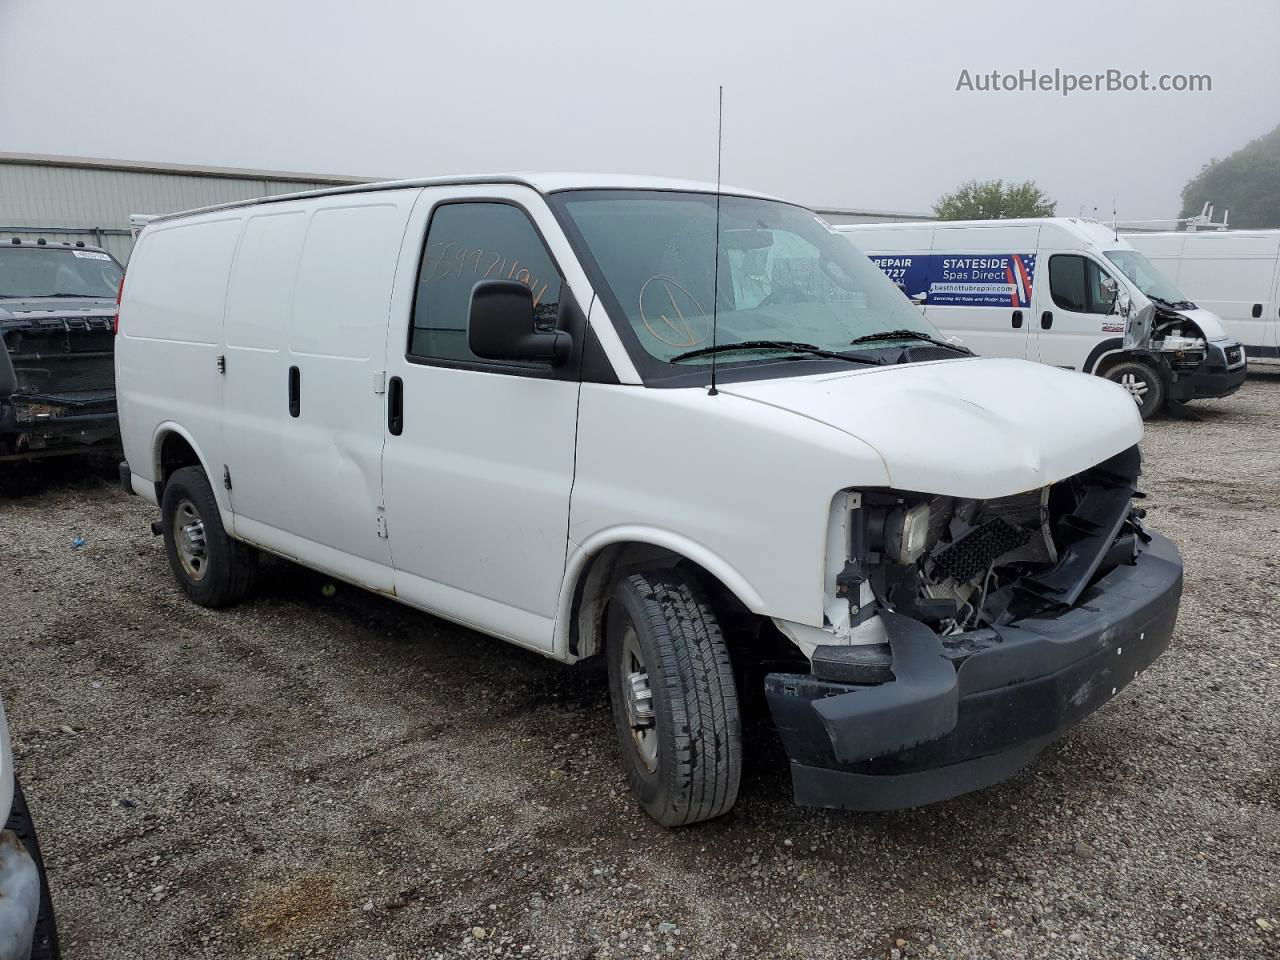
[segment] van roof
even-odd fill
[[[447,176],[364,183],[262,197],[193,209],[155,217],[149,224],[208,212],[308,198],[396,189],[462,185],[507,184],[526,186],[544,195],[567,190],[624,189],[716,193],[717,186],[710,182],[636,175],[592,173],[534,172]],[[779,198],[750,190],[722,185],[718,188],[721,194],[775,200]]]
[[[1103,250],[1129,247],[1129,243],[1124,236],[1118,236],[1113,225],[1092,219],[1069,217],[1048,218],[1020,218],[981,220],[954,220],[918,222],[841,225],[835,228],[841,232],[859,235],[893,234],[896,230],[915,236],[925,231],[979,230],[1010,230],[1039,228],[1039,246],[1050,249],[1060,245],[1081,244]],[[861,245],[873,248],[874,240],[869,239]]]
[[[1111,225],[1094,219],[1073,217],[1043,217],[1041,218],[1020,218],[973,220],[936,220],[837,225],[836,229],[843,231],[870,231],[908,228],[965,227],[979,228],[990,227],[1053,225],[1080,227],[1088,229],[1100,228],[1112,231]]]
[[[1214,229],[1181,230],[1175,231],[1155,231],[1128,229],[1121,227],[1121,236],[1143,238],[1167,238],[1171,237],[1183,239],[1190,238],[1202,239],[1211,238],[1223,240],[1240,237],[1259,238],[1270,238],[1280,235],[1280,228],[1248,228],[1220,230]]]

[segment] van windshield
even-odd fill
[[[693,366],[711,363],[712,313],[716,309],[715,351],[718,364],[763,362],[804,354],[803,346],[854,358],[890,344],[944,338],[867,257],[810,211],[783,202],[724,195],[720,202],[720,258],[716,263],[716,196],[706,193],[636,190],[567,191],[553,197],[584,264],[593,272],[611,311],[647,354],[661,363]]]
[[[66,297],[115,298],[123,271],[119,264],[108,254],[98,251],[67,248],[8,245],[0,247],[0,298],[11,299]]]
[[[1135,250],[1114,250],[1106,252],[1107,259],[1117,266],[1125,276],[1137,286],[1142,293],[1153,300],[1158,300],[1173,308],[1190,309],[1195,307],[1181,291],[1142,254]]]

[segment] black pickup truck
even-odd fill
[[[73,453],[115,453],[119,444],[113,358],[116,299],[124,268],[108,253],[94,246],[15,241],[0,244],[0,377],[0,469],[7,462],[39,459]]]

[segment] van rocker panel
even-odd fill
[[[1004,626],[920,645],[914,658],[900,658],[891,627],[894,681],[871,687],[837,683],[802,674],[771,673],[765,676],[766,697],[791,763],[795,799],[798,804],[861,810],[898,809],[947,799],[1004,780],[1033,759],[1046,745],[1114,697],[1169,647],[1182,588],[1182,562],[1176,546],[1161,536],[1150,534],[1134,564],[1115,568],[1085,592],[1076,606],[1055,617],[1029,618]],[[937,670],[940,648],[954,675],[949,682]],[[899,722],[918,708],[910,726]],[[956,699],[954,715],[949,710],[952,695]],[[915,640],[903,634],[897,643]]]

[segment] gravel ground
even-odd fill
[[[541,957],[911,957],[1280,957],[1280,644],[1274,627],[1280,619],[1280,374],[1258,374],[1234,399],[1202,405],[1203,422],[1157,421],[1145,441],[1150,522],[1185,551],[1187,587],[1173,649],[1135,684],[1007,784],[915,812],[863,815],[795,809],[776,744],[755,747],[736,811],[715,823],[667,833],[640,813],[623,785],[601,671],[586,664],[571,669],[346,587],[326,598],[326,579],[278,561],[266,564],[257,600],[229,612],[206,612],[178,598],[146,504],[59,467],[32,492],[0,501],[0,605],[8,666],[1,683],[22,779],[40,828],[68,958],[537,956]]]

